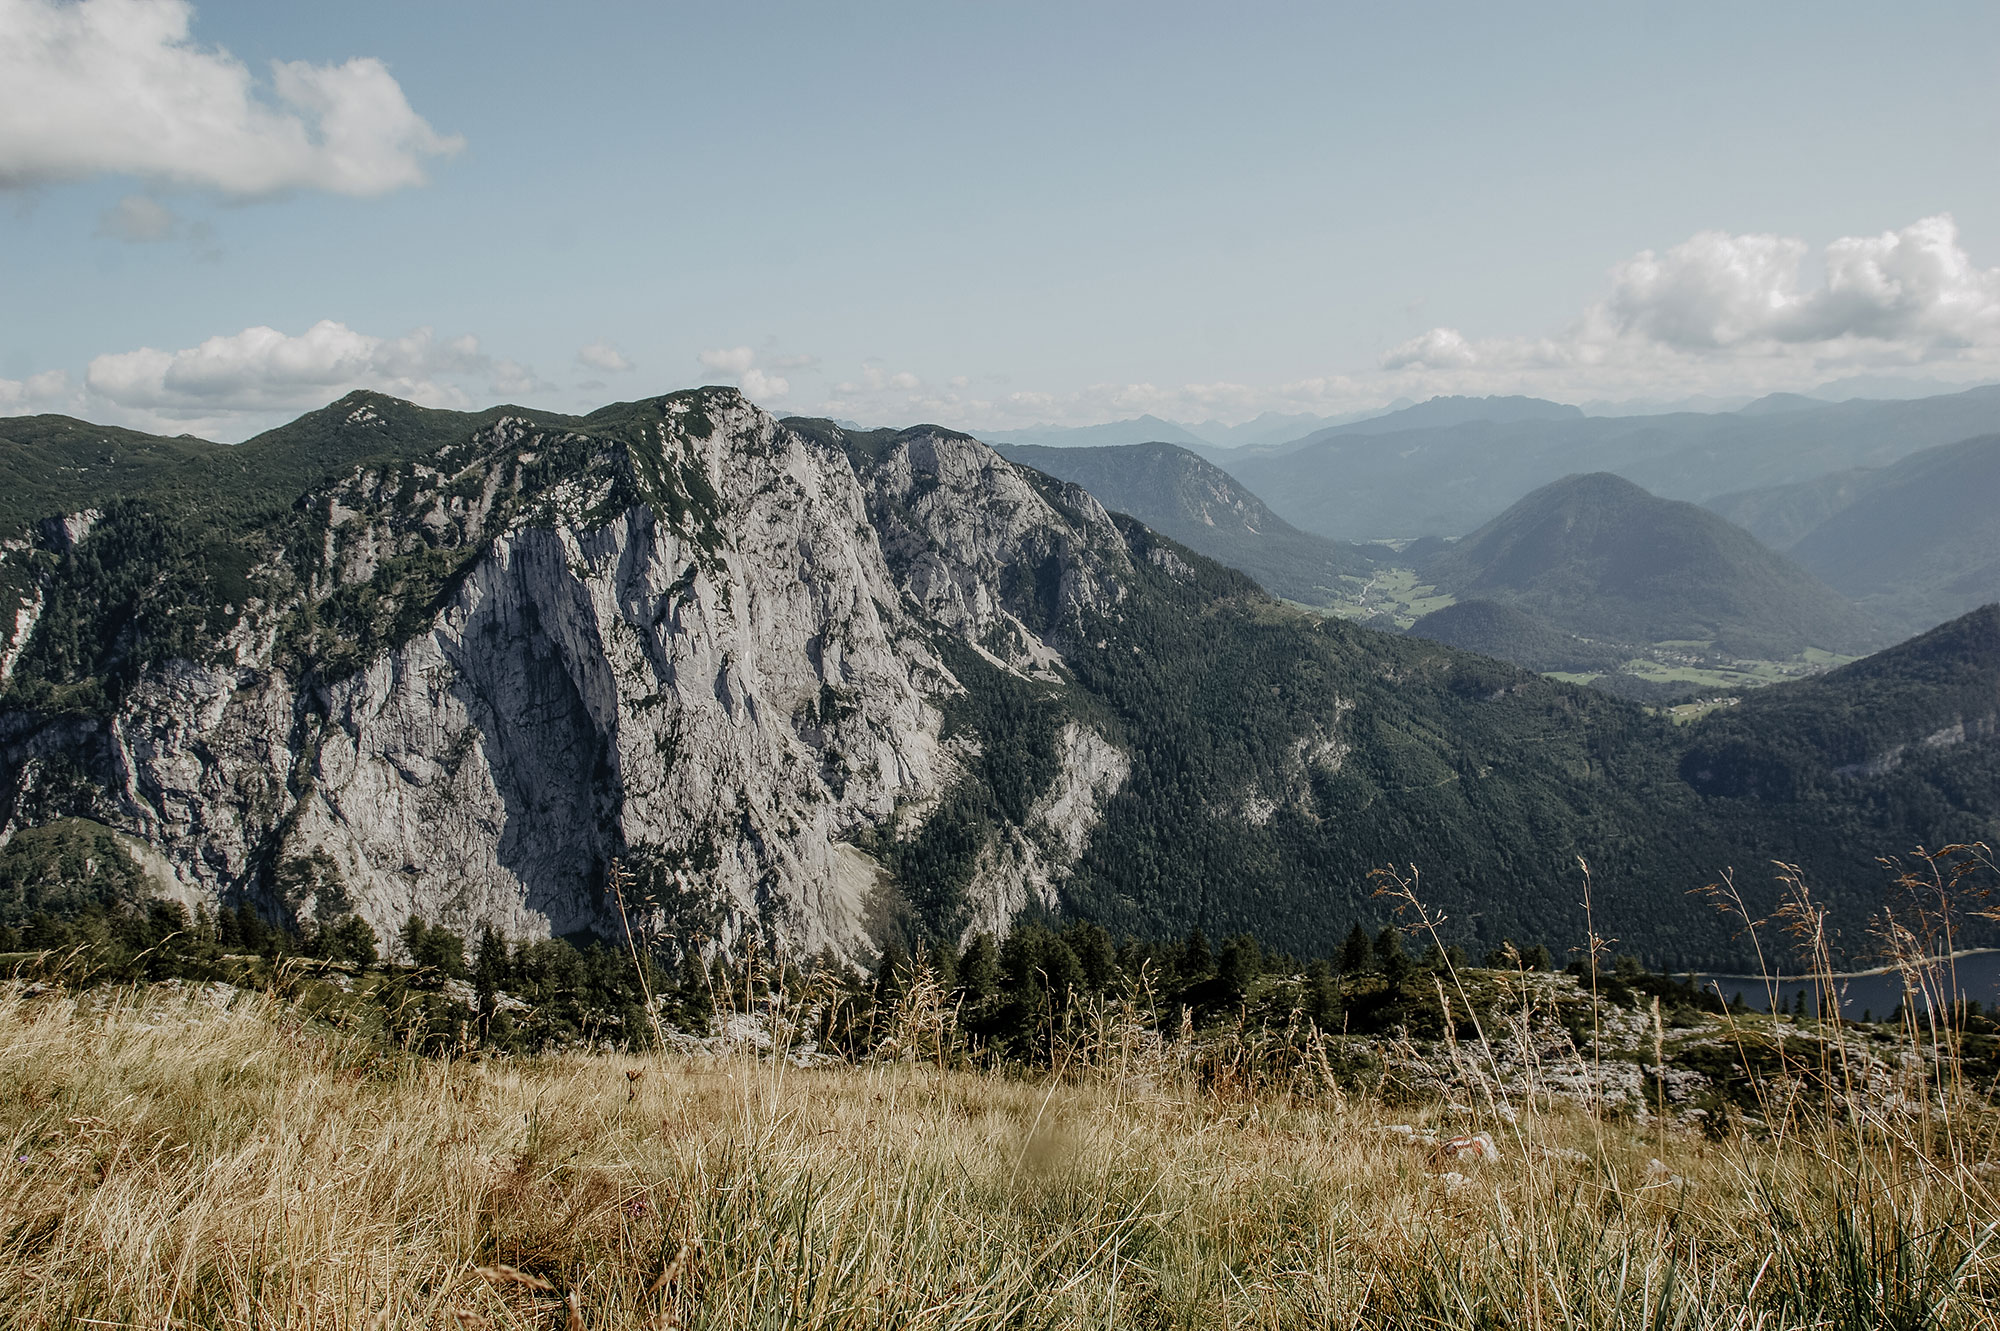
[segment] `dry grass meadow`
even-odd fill
[[[910,1059],[807,1069],[767,1058],[596,1054],[520,1059],[420,1059],[306,1021],[278,999],[244,992],[223,1004],[161,989],[38,993],[0,992],[0,1121],[8,1162],[0,1199],[0,1323],[21,1327],[861,1328],[1212,1327],[1938,1328],[2000,1325],[2000,1210],[1985,1171],[1984,1111],[1940,1085],[1893,1118],[1848,1110],[1702,1134],[1562,1107],[1520,1112],[1496,1103],[1394,1107],[1335,1091],[1245,1090],[1157,1065],[1012,1075],[957,1071]],[[1460,1160],[1412,1141],[1427,1131],[1492,1133],[1498,1160]]]

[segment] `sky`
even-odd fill
[[[364,386],[440,407],[516,403],[567,412],[702,383],[729,383],[778,412],[992,430],[1134,416],[1237,422],[1266,411],[1340,413],[1444,393],[1530,393],[1571,401],[1667,400],[1803,389],[1856,374],[1972,383],[2000,378],[2000,5],[1404,5],[1099,3],[518,4],[500,0],[300,6],[213,0],[0,0],[0,415],[39,411],[234,441]]]

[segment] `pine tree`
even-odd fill
[[[1342,972],[1348,974],[1357,974],[1369,968],[1373,953],[1369,937],[1358,920],[1352,927],[1343,946],[1340,965]]]
[[[1214,972],[1215,963],[1213,953],[1204,933],[1198,926],[1190,931],[1181,949],[1178,968],[1179,977],[1186,983],[1197,982],[1206,978]]]
[[[1233,1009],[1241,1006],[1247,999],[1250,989],[1261,969],[1261,951],[1253,935],[1244,934],[1231,938],[1225,942],[1218,959],[1213,1001],[1220,1007]]]
[[[1387,980],[1389,991],[1393,994],[1400,994],[1403,985],[1413,971],[1412,964],[1404,948],[1400,932],[1392,926],[1387,926],[1377,936],[1374,943],[1374,953],[1381,970]]]
[[[1312,962],[1306,973],[1306,983],[1302,1006],[1304,1014],[1322,1031],[1339,1030],[1342,1010],[1341,991],[1331,965],[1323,959]]]
[[[958,964],[958,992],[969,1007],[978,1008],[993,1000],[1001,990],[1002,978],[999,947],[990,933],[980,932],[969,942]]]

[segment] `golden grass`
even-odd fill
[[[1224,1096],[1146,1076],[1002,1077],[901,1062],[805,1070],[777,1062],[584,1055],[513,1061],[422,1061],[305,1025],[282,1004],[245,994],[226,1013],[190,999],[125,992],[94,1012],[69,996],[0,994],[0,1122],[9,1163],[0,1196],[0,1323],[25,1327],[1516,1327],[1992,1326],[2000,1277],[1989,1233],[2000,1208],[1976,1171],[1851,1147],[1838,1131],[1785,1143],[1680,1135],[1555,1111],[1510,1123],[1348,1100]],[[1445,1162],[1384,1127],[1395,1122],[1495,1134],[1498,1163]]]

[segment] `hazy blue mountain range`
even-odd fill
[[[1402,409],[1322,429],[1312,436],[1313,442],[1339,436],[1392,434],[1411,430],[1444,428],[1475,422],[1503,424],[1558,421],[1577,421],[1585,418],[1580,407],[1536,398],[1516,395],[1483,397],[1441,396]]]
[[[1638,706],[1442,645],[1289,609],[1237,574],[1058,480],[947,429],[855,432],[825,421],[774,421],[728,389],[621,402],[579,418],[524,411],[438,412],[360,392],[238,448],[117,436],[82,423],[0,421],[23,486],[0,555],[18,599],[0,671],[0,826],[11,832],[79,817],[113,830],[153,889],[197,905],[251,903],[274,917],[356,912],[387,933],[413,912],[464,933],[616,930],[603,876],[613,857],[628,865],[645,925],[682,941],[851,954],[1055,914],[1149,937],[1249,929],[1295,953],[1332,953],[1351,923],[1387,924],[1368,871],[1414,861],[1458,938],[1582,940],[1574,857],[1593,864],[1601,930],[1660,965],[1719,966],[1744,959],[1730,926],[1687,894],[1725,868],[1794,861],[1854,927],[1882,897],[1881,853],[2000,835],[2000,766],[1992,740],[2000,666],[1990,608],[1811,688],[1779,684],[1722,722],[1678,727]],[[108,459],[81,500],[69,468],[91,438]],[[1744,873],[1754,909],[1770,907],[1769,883]]]
[[[1249,574],[1275,595],[1317,606],[1334,603],[1344,575],[1364,574],[1374,562],[1369,550],[1300,531],[1279,517],[1223,470],[1187,449],[1163,442],[1101,448],[998,445],[1003,456],[1084,487],[1112,510],[1130,514],[1156,530],[1220,562]]]
[[[1663,497],[1699,501],[1734,492],[1805,482],[1848,468],[1886,466],[1913,452],[2000,429],[2000,386],[1950,395],[1895,402],[1854,401],[1762,415],[1733,413],[1483,420],[1381,433],[1383,420],[1328,430],[1281,449],[1208,454],[1299,528],[1344,540],[1463,534],[1491,519],[1520,496],[1567,474],[1612,471]]]
[[[990,444],[1013,444],[1064,447],[1097,447],[1162,442],[1188,446],[1208,443],[1189,428],[1148,414],[1136,418],[1083,427],[1041,426],[1015,430],[981,431],[978,437]]]
[[[1718,497],[1707,506],[1760,535],[1884,621],[1913,633],[2000,597],[2000,434],[1990,434],[1914,453],[1886,467],[1841,471],[1803,484]]]
[[[1410,406],[1406,399],[1381,409],[1325,416],[1308,413],[1266,412],[1247,422],[1231,426],[1215,420],[1192,423],[1166,421],[1151,414],[1082,428],[1047,425],[1008,430],[983,430],[976,432],[983,441],[994,444],[1076,447],[1116,446],[1160,441],[1205,449],[1229,449],[1277,445],[1296,440],[1326,427],[1372,418]]]

